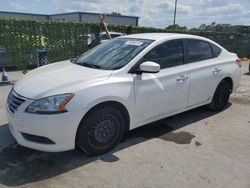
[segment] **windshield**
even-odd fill
[[[75,63],[83,66],[100,69],[107,70],[115,70],[120,68],[126,65],[127,64],[138,54],[150,44],[154,41],[150,40],[138,39],[120,38],[117,38],[105,43],[98,46],[78,57]]]

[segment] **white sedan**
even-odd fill
[[[16,83],[10,93],[7,102],[7,114],[11,132],[20,145],[42,151],[55,152],[71,150],[77,146],[90,155],[98,155],[112,150],[121,139],[126,131],[175,114],[201,106],[208,105],[212,110],[221,111],[226,107],[231,93],[239,86],[240,78],[240,65],[236,54],[229,52],[215,42],[205,38],[191,35],[160,33],[152,34],[138,34],[119,37],[96,47],[82,55],[74,61],[65,61],[47,65],[29,72]]]

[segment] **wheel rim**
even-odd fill
[[[119,132],[118,120],[115,116],[111,115],[105,115],[101,117],[97,119],[97,120],[94,124],[89,132],[88,137],[89,143],[95,148],[100,149],[105,148],[111,145],[117,139]]]
[[[41,58],[40,61],[40,65],[42,66],[48,64],[48,60],[46,56],[45,56]]]

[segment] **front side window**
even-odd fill
[[[212,50],[209,43],[204,41],[198,40],[187,40],[187,42],[188,58],[189,62],[194,62],[208,59],[213,58],[213,55]]]
[[[169,41],[160,45],[156,47],[144,56],[142,60],[143,62],[147,61],[151,61],[157,63],[161,66],[161,70],[162,69],[179,65],[184,64],[184,56],[183,41],[181,40],[172,40],[174,41]]]
[[[117,38],[102,44],[88,51],[82,55],[78,57],[75,63],[80,65],[93,68],[107,70],[115,70],[120,68],[126,65],[127,64],[137,55],[150,44],[154,41],[151,40],[141,39]]]

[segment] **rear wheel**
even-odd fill
[[[224,109],[227,106],[231,92],[231,86],[229,82],[225,80],[222,80],[219,85],[218,85],[213,97],[212,102],[207,106],[211,109],[215,111],[220,111]]]
[[[103,106],[87,114],[80,124],[77,134],[76,142],[80,149],[90,155],[99,155],[111,151],[120,141],[124,134],[125,130],[125,120],[121,112],[117,109],[113,107],[107,107]]]

